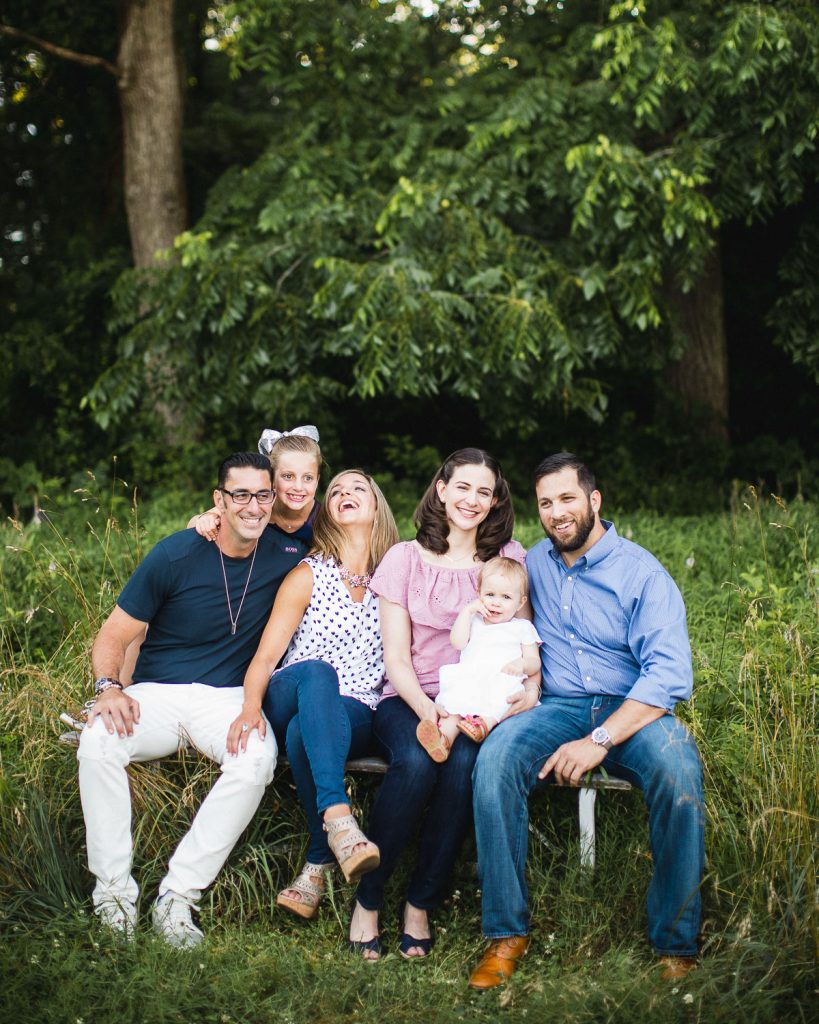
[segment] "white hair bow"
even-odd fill
[[[304,425],[296,427],[289,431],[285,431],[281,432],[273,429],[264,429],[258,443],[258,451],[263,454],[270,455],[272,449],[277,442],[283,438],[289,436],[306,436],[319,443],[319,431],[314,425]]]

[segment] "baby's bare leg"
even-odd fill
[[[461,720],[461,716],[451,714],[446,717],[439,718],[439,727],[442,734],[444,735],[451,745],[459,734],[458,724]]]

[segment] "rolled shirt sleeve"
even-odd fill
[[[677,702],[689,699],[693,685],[693,672],[685,609],[682,597],[676,585],[665,571],[653,573],[646,579],[639,598],[635,602],[628,628],[628,644],[640,667],[640,675],[627,694],[628,699],[672,711]]]

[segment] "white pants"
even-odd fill
[[[201,805],[191,827],[174,852],[158,892],[173,891],[193,903],[217,875],[238,838],[252,818],[273,775],[276,763],[276,743],[269,727],[263,742],[255,729],[249,735],[246,752],[230,757],[226,750],[227,730],[242,708],[242,687],[221,688],[198,684],[137,683],[125,692],[139,703],[140,719],[131,736],[110,735],[100,719],[82,731],[78,753],[80,794],[86,826],[89,869],[97,878],[93,896],[94,905],[123,898],[135,903],[139,891],[132,874],[131,802],[126,768],[129,763],[171,755],[187,742],[221,765],[221,775]]]

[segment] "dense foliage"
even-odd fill
[[[47,478],[97,466],[115,450],[143,488],[175,474],[205,482],[201,466],[224,450],[251,442],[262,426],[318,421],[331,458],[405,472],[389,453],[426,444],[439,452],[474,440],[499,448],[521,480],[541,450],[567,445],[611,465],[625,493],[647,480],[646,503],[667,501],[669,479],[721,485],[734,474],[797,492],[817,473],[810,449],[819,421],[815,274],[819,15],[811,0],[600,3],[365,0],[241,0],[177,8],[177,37],[187,71],[186,171],[192,228],[178,237],[167,270],[126,271],[128,244],[121,204],[120,130],[111,76],[0,36],[0,111],[12,188],[3,200],[4,243],[0,295],[9,353],[0,380],[0,492],[22,505]],[[69,25],[53,0],[12,0],[2,17],[64,45],[114,58],[117,26],[108,7],[93,5]],[[729,377],[709,393],[711,371],[675,376],[696,345],[717,364],[728,361]],[[157,409],[172,409],[181,425],[170,448]]]
[[[128,357],[111,368],[94,390],[106,423],[135,405],[145,352],[177,366],[173,380],[185,379],[184,400],[195,416],[221,418],[247,408],[299,419],[350,390],[362,396],[460,396],[475,400],[492,427],[531,436],[546,410],[561,404],[600,418],[606,409],[612,368],[658,372],[684,345],[669,323],[667,292],[703,288],[703,264],[721,226],[735,220],[750,223],[801,202],[816,181],[817,75],[819,68],[819,17],[813,4],[621,4],[602,12],[598,3],[442,5],[437,18],[401,4],[402,17],[384,18],[386,5],[341,5],[328,1],[291,11],[288,3],[269,4],[249,18],[246,4],[233,5],[244,28],[234,45],[236,66],[255,70],[276,102],[277,129],[265,153],[250,167],[232,170],[212,191],[204,218],[177,242],[179,265],[162,276],[127,274],[117,287],[118,329],[127,330]],[[784,298],[776,320],[780,339],[814,372],[808,302]]]

